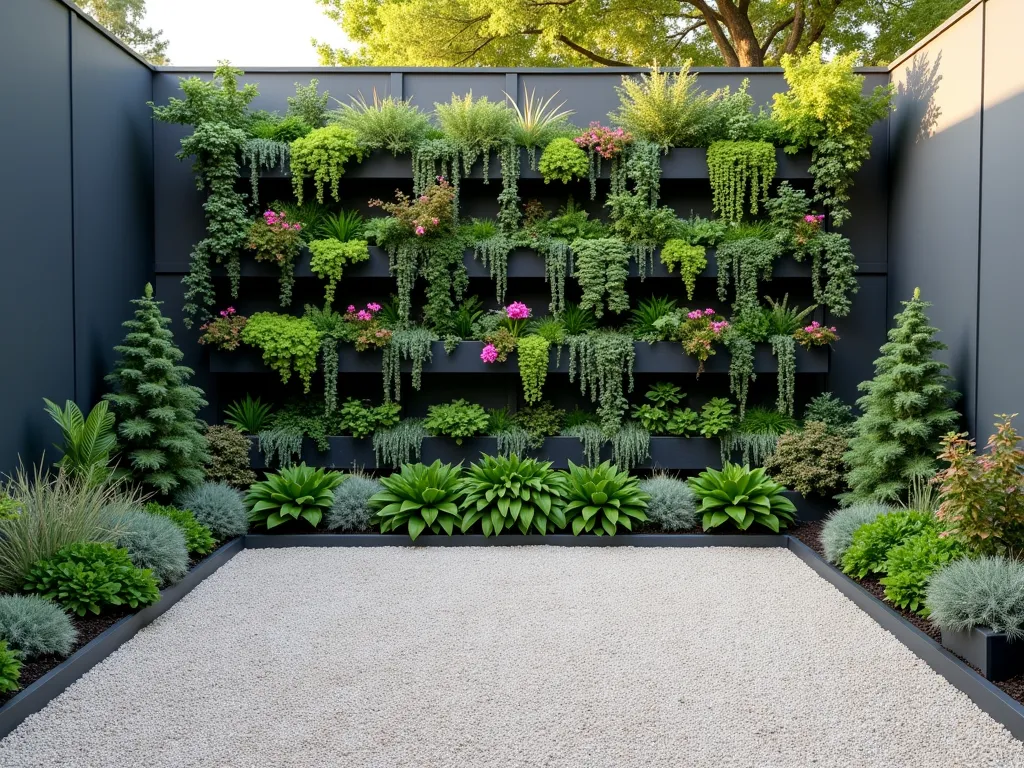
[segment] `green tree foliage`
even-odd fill
[[[946,345],[934,339],[937,329],[929,325],[925,310],[931,304],[920,299],[920,289],[915,289],[913,297],[895,317],[896,326],[888,332],[888,342],[881,347],[881,356],[875,362],[875,378],[858,385],[865,395],[857,401],[863,415],[857,420],[850,448],[844,458],[850,469],[846,479],[851,491],[842,497],[849,501],[884,501],[896,499],[907,490],[912,479],[934,475],[941,437],[957,423],[959,416],[950,406],[960,395],[949,387],[953,379],[945,373],[948,365],[933,359],[934,353],[946,349]]]
[[[169,42],[163,38],[163,31],[143,26],[146,13],[146,0],[72,0],[76,5],[106,28],[115,36],[154,65],[168,65],[170,61],[166,53]]]
[[[175,344],[169,326],[171,321],[162,315],[159,301],[154,299],[152,286],[147,284],[143,297],[132,301],[136,305],[135,318],[122,324],[127,330],[124,342],[114,348],[120,357],[112,373],[105,378],[115,390],[103,397],[110,403],[118,422],[117,430],[125,468],[130,470],[135,480],[148,489],[165,494],[198,484],[204,480],[203,465],[207,458],[204,424],[196,418],[199,409],[206,405],[201,389],[187,383],[194,371],[179,364],[184,355]]]
[[[488,0],[317,0],[328,18],[339,24],[356,47],[350,52],[313,40],[323,65],[354,64],[432,66],[585,66],[647,65],[653,61],[675,67],[690,59],[696,65],[761,66],[777,63],[785,53],[802,54],[815,42],[831,52],[862,51],[865,64],[886,64],[965,4],[966,0],[796,0],[651,0],[640,8],[629,0],[562,0],[555,2]]]

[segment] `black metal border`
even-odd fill
[[[120,620],[69,657],[63,662],[29,685],[0,707],[0,738],[5,737],[28,717],[40,711],[78,679],[110,655],[147,625],[165,612],[226,563],[245,548],[243,536],[228,542],[200,563],[177,583],[161,591],[161,599],[156,603]]]
[[[450,537],[443,535],[424,535],[413,542],[404,534],[246,534],[245,549],[268,549],[298,547],[479,547],[551,546],[574,547],[671,547],[680,548],[718,546],[760,548],[786,547],[786,536],[782,534],[749,535],[735,534],[620,534],[613,537],[590,535],[575,536],[570,534],[530,535],[508,534],[487,538],[480,534],[461,534]]]

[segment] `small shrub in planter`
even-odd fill
[[[427,528],[436,534],[442,531],[451,536],[456,525],[461,526],[462,517],[460,511],[462,466],[453,467],[438,460],[428,466],[420,463],[403,465],[399,473],[380,479],[385,490],[371,497],[368,502],[377,511],[374,520],[380,527],[381,533],[397,531],[406,526],[410,537],[414,540]]]
[[[245,501],[250,509],[250,522],[256,527],[264,527],[269,530],[285,523],[303,519],[315,528],[321,521],[325,510],[332,507],[334,500],[333,490],[346,478],[340,473],[309,467],[304,463],[297,466],[285,468],[252,485]]]
[[[207,526],[218,540],[224,540],[245,534],[248,529],[248,512],[240,493],[223,482],[219,483],[206,482],[177,496],[176,507],[191,511],[197,521]]]
[[[953,561],[964,556],[965,552],[963,545],[953,538],[940,536],[938,529],[930,528],[890,550],[886,564],[887,575],[879,581],[885,586],[885,598],[897,606],[926,617],[930,614],[925,602],[925,594],[928,581],[934,572]]]
[[[1024,638],[1024,563],[1001,557],[983,557],[976,559],[962,559],[954,561],[936,572],[929,581],[925,601],[933,621],[946,631],[967,631],[975,627],[989,627],[994,631],[1006,633],[1008,639],[1018,641]]]
[[[206,555],[213,551],[216,542],[209,527],[197,521],[194,515],[191,511],[181,509],[152,502],[145,506],[145,512],[167,518],[177,525],[184,535],[188,552],[194,555]]]
[[[133,609],[156,602],[160,596],[156,580],[151,571],[135,567],[126,551],[106,543],[78,543],[63,548],[51,558],[37,562],[26,577],[25,591],[36,593],[63,606],[81,617],[90,612],[97,615],[109,608],[127,606]]]
[[[136,567],[150,570],[162,585],[174,583],[181,579],[188,570],[189,559],[185,535],[173,521],[123,504],[114,505],[107,513],[111,528],[117,532],[115,544],[127,551],[132,562]]]
[[[369,531],[374,511],[369,502],[370,498],[383,490],[382,484],[374,478],[359,474],[352,474],[347,477],[343,483],[334,490],[334,499],[332,507],[327,513],[327,527],[332,530],[353,531]]]
[[[6,642],[0,640],[0,693],[8,693],[16,691],[20,688],[20,679],[22,666],[19,655],[16,651],[9,649]]]
[[[649,522],[665,531],[675,531],[686,530],[695,526],[697,500],[693,491],[687,483],[683,480],[665,475],[656,475],[640,482],[640,488],[650,497],[646,512]]]
[[[552,140],[543,150],[538,167],[546,183],[556,180],[565,183],[589,176],[590,162],[586,152],[577,145],[572,138],[562,137]]]
[[[250,467],[250,439],[237,429],[224,425],[212,425],[206,429],[207,448],[209,457],[206,467],[206,477],[209,482],[224,482],[236,488],[246,488],[256,481],[257,477]]]
[[[851,543],[855,532],[861,527],[890,512],[891,508],[885,504],[864,503],[838,509],[830,513],[823,526],[821,533],[821,543],[827,559],[834,564],[839,564]]]
[[[614,536],[620,527],[632,532],[634,523],[648,521],[645,513],[650,496],[640,489],[639,480],[606,461],[595,467],[580,467],[569,461],[569,471],[562,473],[565,483],[565,517],[575,536],[583,532]]]
[[[67,613],[58,604],[35,595],[0,595],[0,639],[27,658],[50,654],[63,657],[70,653],[77,639],[77,633]]]
[[[774,479],[806,496],[817,494],[824,497],[830,497],[845,488],[844,477],[846,469],[843,459],[844,454],[848,448],[848,441],[844,436],[831,432],[824,422],[806,422],[803,430],[789,432],[779,437],[774,450],[765,462],[765,467]]]
[[[906,510],[899,510],[879,517],[872,522],[862,526],[855,531],[850,544],[842,558],[842,566],[844,573],[863,579],[870,574],[885,574],[889,551],[928,529],[934,529],[936,525],[935,517],[929,512]]]
[[[464,399],[460,399],[451,403],[435,405],[428,408],[428,415],[423,425],[432,435],[445,436],[454,439],[457,445],[461,445],[464,439],[478,435],[486,432],[489,422],[489,416],[482,406],[470,403]]]
[[[520,458],[514,455],[497,457],[485,456],[477,463],[470,466],[461,488],[465,496],[461,504],[463,514],[461,529],[465,534],[479,521],[485,536],[497,535],[516,526],[523,535],[533,530],[543,535],[554,529],[565,528],[563,480],[559,473],[551,469],[551,462],[541,462],[531,458]]]
[[[741,530],[746,530],[756,523],[777,533],[794,521],[796,510],[792,503],[783,495],[784,487],[770,479],[763,468],[751,469],[747,466],[740,466],[726,462],[721,470],[708,469],[688,481],[701,503],[703,530],[710,530],[730,522]]]

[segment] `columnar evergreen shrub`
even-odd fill
[[[257,480],[256,476],[250,467],[250,440],[246,435],[231,426],[223,425],[211,425],[206,432],[207,449],[209,458],[206,467],[206,477],[209,481],[218,482],[222,481],[234,487],[242,489],[247,487]]]
[[[895,316],[896,326],[888,334],[889,341],[881,347],[881,356],[875,362],[875,378],[860,384],[859,388],[866,394],[857,401],[864,414],[855,423],[855,432],[845,459],[850,469],[846,479],[851,491],[842,497],[849,501],[884,501],[894,499],[906,492],[912,479],[934,475],[941,436],[957,423],[958,415],[950,406],[960,394],[949,387],[953,379],[945,373],[948,365],[933,359],[934,353],[946,349],[946,345],[934,339],[937,329],[929,325],[925,310],[930,304],[921,300],[920,289],[916,289],[912,299],[903,303],[905,309]]]
[[[135,319],[124,322],[127,333],[122,344],[115,347],[120,356],[112,373],[105,378],[115,390],[103,397],[110,402],[118,422],[117,430],[121,452],[134,479],[145,488],[166,494],[193,486],[204,480],[203,465],[207,459],[206,441],[203,433],[204,425],[197,417],[198,410],[206,404],[201,389],[187,383],[194,371],[180,364],[183,354],[174,343],[173,334],[168,327],[171,321],[162,315],[159,301],[154,299],[152,286],[147,284],[142,298],[132,301],[136,306]]]

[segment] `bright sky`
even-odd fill
[[[168,54],[172,65],[184,66],[213,65],[223,58],[242,68],[256,66],[313,66],[319,63],[310,41],[313,37],[337,47],[346,41],[338,25],[323,15],[321,7],[312,0],[148,0],[145,26],[162,29],[169,42]]]

